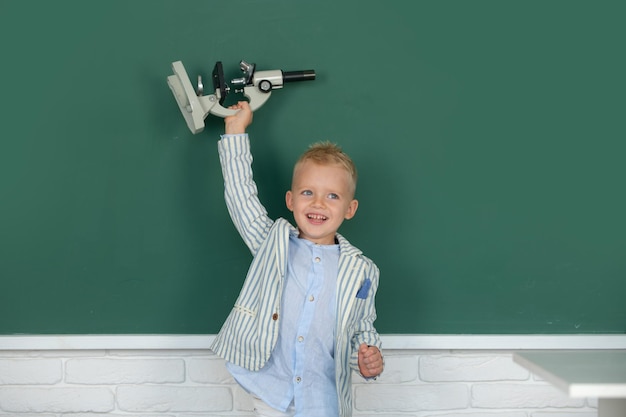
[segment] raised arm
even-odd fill
[[[218,147],[224,182],[225,191],[224,192],[226,204],[231,218],[240,235],[253,254],[255,254],[264,240],[273,222],[268,216],[266,210],[259,200],[256,184],[253,179],[252,162],[249,139],[245,131],[252,121],[252,112],[247,102],[241,102],[229,108],[239,110],[235,115],[225,118],[225,134],[218,143]]]

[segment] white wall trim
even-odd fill
[[[412,335],[382,334],[383,349],[392,350],[503,350],[582,349],[626,349],[626,334],[562,335]],[[0,351],[15,350],[168,350],[208,349],[216,335],[6,335],[0,337]]]

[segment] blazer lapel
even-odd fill
[[[363,276],[364,263],[359,256],[362,252],[358,249],[350,244],[346,239],[339,235],[338,236],[340,247],[340,253],[338,269],[337,286],[337,317],[338,331],[345,327],[356,298],[357,293],[362,284]]]

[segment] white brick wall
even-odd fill
[[[121,416],[154,417],[252,417],[252,406],[248,395],[237,386],[225,369],[223,361],[207,350],[152,350],[136,350],[0,351],[0,416],[33,417],[59,417],[71,414],[71,417]],[[514,363],[509,352],[386,350],[386,371],[376,382],[367,382],[355,377],[355,417],[596,417],[597,401],[570,398]]]

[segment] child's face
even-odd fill
[[[319,244],[335,244],[335,235],[343,220],[352,218],[355,214],[359,203],[353,197],[353,188],[352,179],[347,170],[340,165],[323,165],[310,161],[304,161],[296,167],[293,178],[291,190],[286,192],[286,204],[289,210],[293,212],[295,221],[300,231],[300,237]]]

